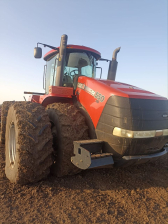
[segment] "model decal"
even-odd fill
[[[85,84],[81,83],[79,83],[78,82],[77,87],[81,89],[85,89]]]
[[[95,92],[94,90],[87,86],[84,86],[86,85],[82,83],[78,83],[77,86],[78,88],[82,89],[91,95],[98,100],[98,101],[103,102],[105,98],[105,96],[98,92]]]
[[[94,90],[93,90],[87,86],[85,86],[85,91],[87,92],[94,97],[95,97],[95,93],[96,94]]]

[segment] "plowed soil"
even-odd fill
[[[168,223],[168,157],[165,157],[155,162],[126,168],[121,168],[94,170],[86,170],[79,174],[62,178],[58,178],[50,176],[46,179],[35,184],[23,186],[10,184],[4,174],[4,155],[1,155],[0,160],[1,165],[0,172],[0,223]],[[0,145],[0,152],[4,151],[4,145]]]

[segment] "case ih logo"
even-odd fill
[[[84,90],[85,88],[85,84],[79,83],[78,82],[77,87]]]
[[[78,88],[82,89],[91,95],[95,98],[96,98],[97,101],[100,102],[98,101],[103,102],[105,98],[105,96],[98,92],[95,92],[94,90],[87,86],[84,85],[86,84],[78,83],[77,86]]]

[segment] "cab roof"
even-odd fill
[[[67,52],[69,53],[73,52],[77,52],[82,51],[91,53],[96,59],[97,60],[98,60],[102,57],[101,56],[100,52],[97,51],[91,48],[85,46],[75,45],[67,45]],[[44,55],[44,60],[47,61],[48,61],[50,57],[58,53],[58,50],[52,50],[50,51]],[[58,48],[59,50],[59,47]]]

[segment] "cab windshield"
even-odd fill
[[[82,76],[93,77],[93,79],[96,75],[96,60],[90,53],[82,52],[74,52],[72,53],[67,53],[66,55],[64,71],[63,82],[63,86],[73,86],[74,77]]]
[[[63,76],[62,85],[66,87],[74,87],[74,81],[77,80],[77,77],[82,76],[92,77],[95,78],[96,74],[96,60],[90,53],[82,52],[73,52],[71,53],[67,53],[65,58],[64,71]],[[49,91],[49,86],[55,86],[56,75],[59,56],[59,53],[48,60],[47,63],[45,86],[46,93],[50,92]]]

